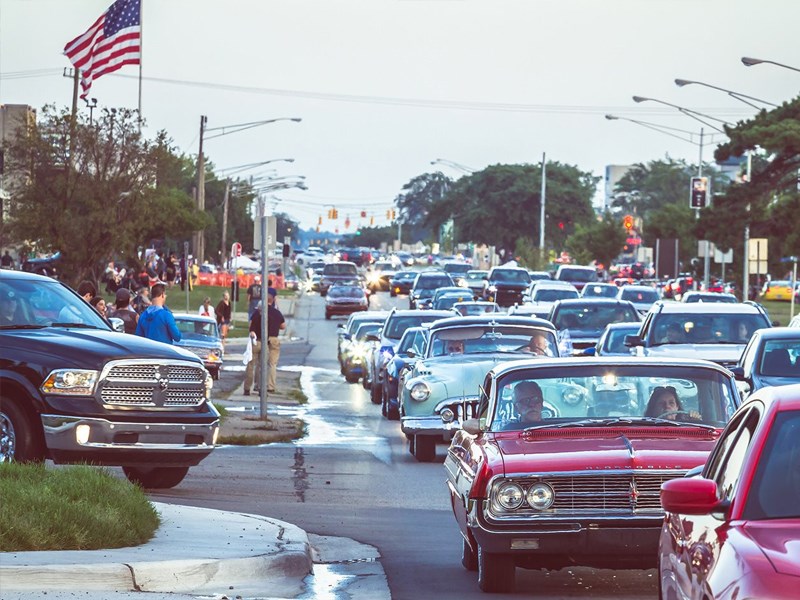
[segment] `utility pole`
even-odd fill
[[[261,276],[262,282],[261,305],[261,351],[259,359],[260,363],[260,376],[259,380],[260,396],[260,418],[267,419],[268,392],[267,387],[269,362],[268,361],[269,350],[268,335],[268,299],[269,291],[268,278],[269,274],[268,261],[268,250],[271,245],[267,239],[267,199],[265,193],[259,203],[261,216],[260,221],[261,243],[260,247],[261,255]]]
[[[546,153],[543,153],[542,166],[541,195],[540,218],[539,247],[542,258],[544,257],[545,243],[545,215],[546,193]]]
[[[704,262],[703,286],[705,290],[708,290],[710,283],[710,244],[707,238],[704,242],[705,251]],[[703,173],[703,162],[704,130],[701,126],[699,140],[699,154],[698,177],[702,177]],[[696,218],[699,219],[700,213],[700,209],[696,209]],[[710,203],[711,196],[709,193],[708,198]]]
[[[750,222],[750,203],[748,202],[746,209],[746,221],[744,231],[743,260],[743,274],[742,301],[749,299],[749,256]],[[752,161],[752,151],[747,151],[747,169],[746,174],[747,184],[749,185],[751,179]]]
[[[228,211],[230,187],[230,178],[226,179],[226,184],[223,203],[223,217],[221,241],[221,250],[220,254],[223,265],[225,260],[227,245],[227,231]]]
[[[205,191],[204,186],[205,172],[205,164],[203,150],[203,146],[205,127],[207,120],[207,116],[200,116],[199,151],[197,161],[197,204],[196,208],[201,212],[205,212]],[[204,252],[204,233],[201,229],[193,234],[193,243],[195,255],[195,259],[202,263]]]

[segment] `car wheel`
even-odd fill
[[[331,318],[331,314],[326,312],[325,317],[326,320],[330,320]]]
[[[509,593],[514,591],[515,585],[515,563],[512,555],[504,554],[496,554],[485,552],[479,544],[478,549],[477,565],[478,569],[478,581],[479,587],[483,592],[492,593]]]
[[[422,435],[414,435],[414,457],[420,462],[434,462],[436,455],[436,439],[434,436]]]
[[[359,376],[351,373],[345,373],[345,378],[348,383],[357,383],[359,379]]]
[[[370,387],[370,398],[372,403],[376,405],[381,403],[382,395],[381,390],[382,392],[382,385],[373,381]]]
[[[413,456],[415,455],[416,446],[415,444],[416,440],[416,436],[412,435],[407,435],[409,453]]]
[[[384,395],[381,400],[381,413],[384,418],[387,418],[387,403],[385,395]]]
[[[15,461],[20,463],[33,462],[39,462],[44,460],[43,444],[41,444],[26,414],[17,404],[3,396],[0,400],[0,463]]]
[[[369,376],[369,371],[365,369],[365,372],[362,378],[362,387],[366,390],[371,390],[371,382]]]
[[[396,297],[397,295],[397,293],[392,289],[390,292],[390,297]]]
[[[389,406],[387,401],[387,409],[386,416],[388,420],[392,421],[396,421],[400,419],[400,416],[398,408]]]
[[[462,557],[461,561],[463,566],[466,570],[474,572],[478,570],[478,559],[476,554],[466,539],[462,535]]]
[[[141,485],[144,489],[161,489],[172,488],[180,484],[188,473],[189,467],[161,467],[149,468],[123,467],[123,471],[128,479],[133,483]]]

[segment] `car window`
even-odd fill
[[[66,286],[55,280],[4,279],[0,285],[0,328],[31,327],[46,327],[58,323],[106,329],[110,327],[89,304],[69,290]]]
[[[331,264],[326,264],[323,270],[323,275],[340,276],[349,276],[358,277],[358,272],[356,266],[352,264],[342,263],[333,263]]]
[[[754,330],[770,326],[766,318],[759,314],[744,314],[714,313],[710,311],[706,313],[663,315],[656,322],[654,334],[656,344],[677,343],[702,344],[730,343],[735,344],[746,344]]]
[[[491,281],[511,283],[531,283],[530,275],[526,271],[505,269],[507,270],[497,270],[493,271],[490,277]]]
[[[620,293],[620,299],[628,301],[644,303],[648,302],[653,303],[659,299],[658,294],[656,290],[628,290],[623,287]]]
[[[428,358],[456,354],[515,353],[527,352],[533,335],[540,333],[545,336],[551,349],[556,346],[555,336],[551,332],[547,332],[537,328],[513,326],[468,326],[470,327],[450,328],[432,331],[427,354]]]
[[[765,376],[800,378],[800,337],[796,340],[769,340],[765,342],[758,371]]]
[[[597,273],[592,269],[584,269],[568,268],[560,267],[557,273],[556,279],[564,281],[591,282],[597,281]]]
[[[736,493],[745,459],[751,444],[760,413],[759,409],[753,408],[742,421],[742,425],[738,428],[738,432],[720,464],[719,471],[714,479],[717,483],[719,496],[721,500],[731,501]]]
[[[800,410],[780,412],[771,427],[767,440],[762,450],[749,492],[742,516],[747,519],[800,518]]]
[[[176,325],[180,332],[184,341],[193,339],[196,340],[210,339],[215,340],[219,338],[218,328],[216,322],[212,322],[190,319],[183,319],[176,315],[175,319]]]
[[[360,287],[343,285],[335,285],[330,288],[328,294],[332,297],[358,297],[363,295],[364,293]]]
[[[579,294],[575,289],[537,289],[534,292],[532,299],[533,302],[554,302],[558,300],[578,298]]]
[[[554,317],[554,324],[557,329],[567,329],[590,330],[604,329],[609,323],[639,321],[639,315],[632,307],[625,305],[620,306],[601,304],[590,304],[588,302],[573,306],[561,306]]]
[[[522,368],[513,370],[497,379],[489,427],[495,431],[513,430],[538,425],[557,425],[589,419],[607,420],[618,418],[641,424],[662,421],[689,426],[703,424],[722,428],[735,408],[734,394],[731,379],[716,370],[687,367],[660,367],[636,365],[587,365],[580,368]],[[541,392],[543,403],[540,420],[536,423],[528,423],[522,419],[515,393],[518,384],[534,381]],[[679,410],[668,412],[660,410],[654,417],[651,412],[665,390],[678,397]],[[527,384],[522,389],[534,387]]]
[[[355,339],[358,341],[365,341],[367,335],[372,334],[377,334],[381,327],[381,323],[361,323],[356,330]]]

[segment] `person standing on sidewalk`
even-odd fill
[[[260,381],[261,364],[260,360],[261,346],[262,316],[260,303],[258,303],[251,317],[249,329],[249,333],[251,348],[251,357],[246,367],[245,373],[244,390],[243,392],[245,396],[250,395],[250,391],[253,386],[255,371],[255,378],[256,382]],[[256,386],[255,390],[259,390],[258,386]]]
[[[169,344],[181,340],[181,333],[170,310],[165,306],[166,296],[166,284],[158,283],[151,288],[151,304],[140,316],[136,330],[136,335]]]
[[[285,318],[276,305],[277,290],[269,287],[267,296],[268,300],[268,363],[269,367],[268,374],[268,392],[272,393],[276,392],[277,365],[280,354],[280,345],[279,332],[286,329]]]
[[[228,334],[229,327],[231,323],[231,310],[230,293],[226,290],[223,294],[222,299],[217,305],[215,311],[217,322],[220,328],[220,333],[224,344]]]

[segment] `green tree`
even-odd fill
[[[433,204],[426,222],[437,229],[452,217],[454,221],[456,242],[470,242],[491,244],[510,253],[515,250],[518,237],[538,239],[541,198],[541,168],[537,165],[493,165],[483,170],[461,178],[452,187],[443,198]],[[591,201],[599,178],[576,167],[548,161],[547,173],[545,238],[548,248],[562,249],[567,237],[574,232],[576,225],[589,223],[594,216]]]
[[[578,264],[588,265],[593,259],[607,268],[623,249],[627,235],[617,218],[607,211],[600,220],[594,220],[586,224],[578,224],[574,233],[567,238],[566,245],[567,250]]]
[[[398,217],[403,224],[403,240],[414,242],[431,240],[434,236],[430,225],[427,221],[430,210],[434,203],[442,199],[453,184],[453,180],[449,178],[439,171],[432,173],[426,173],[416,176],[403,186],[402,191],[395,200],[399,212]]]
[[[94,124],[81,117],[73,128],[70,113],[47,106],[42,109],[40,119],[10,143],[7,154],[9,172],[13,173],[8,227],[12,239],[30,244],[38,251],[62,253],[61,270],[67,280],[74,283],[87,278],[97,281],[107,261],[123,256],[135,260],[137,247],[147,240],[172,235],[186,235],[209,224],[210,218],[195,210],[190,196],[168,183],[178,176],[173,165],[166,165],[175,157],[163,133],[153,143],[141,138],[134,112],[127,110],[103,110]]]
[[[390,244],[395,237],[397,231],[393,226],[388,225],[380,227],[363,227],[356,233],[343,236],[339,241],[340,245],[347,246],[364,246],[372,248],[378,248],[383,244]]]

